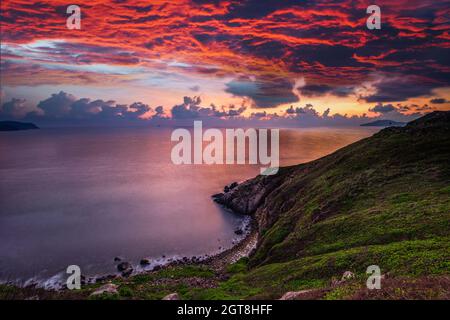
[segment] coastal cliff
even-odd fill
[[[448,260],[450,253],[447,246],[450,232],[450,112],[433,112],[402,127],[387,128],[370,137],[357,142],[317,160],[304,164],[282,168],[276,176],[259,176],[244,182],[229,191],[215,196],[215,201],[226,206],[239,213],[253,215],[258,225],[259,239],[255,254],[250,257],[249,266],[252,268],[324,255],[344,258],[350,249],[361,254],[352,254],[344,259],[346,268],[353,267],[355,256],[358,256],[360,270],[372,264],[379,264],[384,268],[400,274],[405,271],[421,274],[442,273],[446,268],[433,260]],[[392,261],[388,256],[382,259],[375,259],[369,249],[379,246],[378,250],[404,256],[405,261]],[[430,262],[412,267],[408,265],[412,256]]]

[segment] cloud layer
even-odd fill
[[[0,120],[25,120],[48,124],[58,124],[62,123],[79,125],[88,124],[124,124],[137,123],[151,125],[177,126],[182,125],[192,125],[194,120],[202,120],[207,125],[228,126],[232,127],[239,126],[301,127],[320,126],[347,126],[358,125],[379,119],[385,119],[408,122],[436,109],[428,105],[377,104],[367,110],[373,115],[350,116],[346,114],[332,113],[330,107],[320,114],[311,103],[303,106],[292,106],[280,112],[253,112],[248,116],[243,115],[247,109],[246,105],[239,106],[231,105],[218,107],[214,104],[203,106],[200,96],[184,97],[182,103],[173,106],[167,114],[161,106],[153,108],[143,102],[136,102],[129,105],[117,103],[111,100],[105,101],[101,99],[77,98],[71,94],[61,91],[40,102],[35,106],[29,106],[25,99],[18,99],[14,98],[0,106]]]
[[[416,0],[378,1],[382,14],[382,30],[367,30],[366,25],[368,1],[359,0],[316,1],[202,0],[151,1],[94,0],[82,5],[82,30],[68,30],[65,25],[67,1],[58,0],[21,1],[2,1],[1,23],[2,83],[8,86],[23,85],[63,84],[92,86],[111,85],[124,86],[140,81],[150,74],[156,74],[159,80],[171,74],[182,74],[226,81],[225,93],[248,100],[253,107],[268,108],[299,101],[299,96],[312,97],[327,95],[342,97],[355,95],[358,99],[371,103],[403,102],[416,97],[434,98],[434,90],[449,87],[450,63],[449,7],[446,1]],[[294,85],[299,77],[306,79],[306,86],[299,89]],[[196,85],[186,84],[195,93],[201,88]],[[371,90],[362,93],[363,84],[368,84]]]
[[[38,121],[53,122],[59,122],[108,121],[124,120],[129,121],[138,121],[143,119],[146,114],[154,112],[155,114],[159,114],[147,105],[140,102],[136,102],[128,106],[127,105],[119,104],[112,100],[106,101],[100,99],[94,100],[86,98],[77,99],[74,95],[61,91],[61,92],[53,94],[48,98],[40,102],[35,106],[31,107],[27,106],[26,99],[13,99],[3,104],[0,109],[0,118],[9,119],[26,119]]]

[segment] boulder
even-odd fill
[[[259,205],[264,199],[266,194],[274,188],[278,186],[278,179],[272,179],[271,183],[266,183],[267,176],[258,176],[258,178],[252,179],[237,185],[230,192],[230,186],[224,186],[224,193],[214,195],[213,200],[218,203],[225,206],[238,213],[245,214],[253,214]],[[263,223],[262,228],[269,224],[270,220],[268,223]]]
[[[164,300],[180,300],[180,298],[178,294],[176,293],[172,293],[168,295],[167,295],[163,298],[161,299]]]
[[[128,269],[124,271],[121,273],[123,277],[128,277],[132,274],[133,270],[132,268],[130,269]]]
[[[129,262],[121,262],[121,263],[117,265],[117,267],[118,271],[122,272],[127,270],[133,267],[131,265]]]
[[[279,300],[296,300],[300,297],[312,291],[313,290],[303,290],[299,291],[293,291],[285,293]]]
[[[345,271],[341,279],[342,282],[353,278],[355,277],[354,273],[353,273],[350,271]]]
[[[121,272],[122,276],[126,277],[130,276],[133,270],[133,266],[128,262],[121,262],[121,263],[117,265],[117,270]]]
[[[150,264],[150,260],[145,258],[140,260],[140,265],[145,266],[145,265],[149,265]]]
[[[102,286],[93,292],[90,296],[94,296],[104,294],[104,293],[111,294],[117,294],[118,292],[117,290],[118,286],[114,284],[110,283],[109,283]]]

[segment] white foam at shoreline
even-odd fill
[[[133,271],[130,275],[138,275],[146,272],[150,272],[156,268],[166,266],[172,263],[197,262],[201,262],[226,251],[237,245],[247,237],[250,233],[251,216],[244,216],[238,228],[244,232],[241,235],[237,235],[232,239],[231,246],[222,248],[211,253],[199,256],[191,255],[193,256],[174,255],[162,258],[148,258],[149,264],[142,266],[139,262],[133,265]],[[20,287],[34,286],[38,288],[42,288],[48,290],[63,290],[66,286],[66,279],[68,275],[63,270],[50,277],[46,277],[34,276],[24,281],[20,279],[12,280],[0,280],[0,284],[8,284]],[[121,276],[121,272],[114,272],[116,273],[97,274],[90,276],[85,276],[85,284],[92,284],[109,276]],[[197,257],[195,261],[192,260],[193,257]],[[228,208],[227,211],[231,211]]]

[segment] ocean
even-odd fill
[[[211,195],[222,191],[223,187],[231,182],[246,180],[259,174],[260,165],[174,165],[171,160],[171,149],[176,143],[170,140],[172,128],[127,127],[119,128],[47,128],[26,131],[0,132],[0,282],[10,281],[22,284],[35,282],[48,287],[62,278],[68,265],[78,265],[86,276],[116,273],[115,256],[133,264],[136,272],[144,270],[139,265],[140,258],[148,258],[152,262],[146,269],[176,258],[210,255],[229,248],[246,235],[237,235],[235,231],[244,227],[250,219],[223,209],[211,200]],[[355,141],[372,135],[378,128],[350,128],[280,129],[280,161],[283,166],[301,163],[316,159]]]

